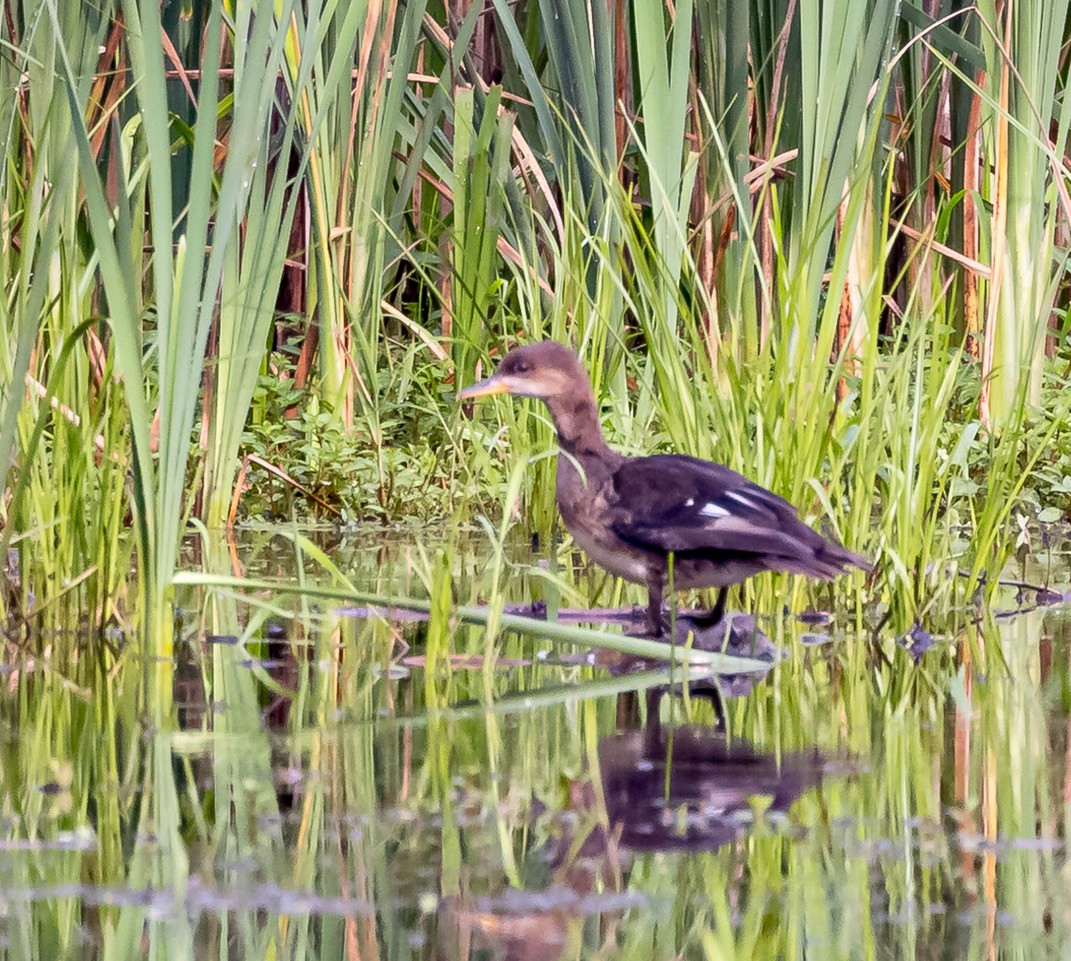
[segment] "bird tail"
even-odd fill
[[[869,559],[858,553],[851,551],[834,541],[826,540],[815,552],[814,559],[816,566],[821,572],[820,576],[824,576],[831,579],[844,572],[850,567],[856,567],[869,574],[873,569],[874,565]]]

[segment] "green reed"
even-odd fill
[[[969,566],[997,570],[1007,499],[1047,436],[1060,437],[1058,410],[1038,434],[1013,412],[1036,397],[1042,341],[1061,263],[1052,217],[1066,192],[1056,174],[1064,124],[1058,111],[1053,144],[1039,137],[1038,116],[1056,106],[1058,13],[1023,8],[1013,21],[973,8],[939,26],[914,7],[776,2],[734,6],[703,3],[673,13],[641,5],[619,21],[541,5],[522,16],[504,5],[483,25],[472,12],[453,32],[440,28],[437,7],[280,9],[270,21],[241,6],[198,5],[189,22],[134,1],[122,5],[129,30],[117,33],[106,10],[83,4],[16,9],[4,75],[18,94],[3,115],[5,237],[2,260],[9,296],[0,443],[16,462],[42,416],[53,425],[31,463],[27,494],[11,507],[35,595],[89,597],[101,620],[142,620],[167,636],[166,599],[184,517],[194,512],[214,526],[227,518],[250,400],[288,323],[307,331],[294,371],[315,410],[368,441],[381,513],[406,503],[391,493],[405,456],[399,426],[423,372],[447,363],[434,382],[467,380],[518,334],[574,340],[592,369],[611,437],[631,452],[667,446],[722,459],[782,492],[880,560],[900,620],[910,617],[928,590],[912,582],[949,547],[935,505],[986,475],[986,492],[969,506],[986,527]],[[482,427],[464,424],[442,389],[416,396],[439,423],[430,470],[449,503],[500,501],[508,475],[496,426],[494,451],[475,452]],[[1040,251],[1018,335],[1005,298],[1028,287],[983,272],[1002,249],[1021,274],[1019,247]],[[127,548],[118,546],[129,509],[147,594],[113,604]],[[214,62],[217,35],[234,70],[219,80],[178,70],[153,38],[163,29],[174,34],[176,57]],[[520,500],[537,530],[551,529],[550,461],[538,462]],[[82,320],[103,318],[74,351],[68,380],[49,384],[52,360]],[[1029,446],[1025,460],[990,444],[977,423],[1007,423]],[[507,420],[543,451],[551,440],[542,420],[523,411]],[[79,524],[88,532],[52,556],[40,530]],[[489,51],[502,61],[502,86],[470,83]],[[990,242],[978,236],[976,197],[995,198]],[[981,369],[969,364],[982,313],[990,319]],[[275,298],[284,277],[300,316],[281,320]],[[942,478],[929,471],[929,455],[966,453]],[[36,387],[22,401],[27,373],[63,406],[44,411]],[[1030,354],[1028,379],[1014,377],[1013,341]],[[965,138],[946,145],[939,136],[947,89],[951,128]],[[980,181],[967,158],[979,153],[998,173]],[[959,437],[934,439],[947,414],[958,421]],[[1028,215],[1009,217],[1008,182]],[[998,38],[1007,36],[1015,69],[1005,70]],[[686,23],[694,16],[705,41],[697,50]],[[637,38],[635,64],[624,61],[630,29]],[[981,126],[963,125],[965,108],[980,110]],[[615,115],[618,103],[635,103],[636,117]],[[894,381],[898,408],[880,403]],[[959,181],[938,190],[945,165]],[[985,398],[998,389],[1000,417]],[[80,168],[58,164],[75,151]],[[981,87],[970,72],[988,66]]]

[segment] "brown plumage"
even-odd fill
[[[783,571],[829,580],[851,566],[869,569],[866,559],[823,537],[800,521],[792,504],[722,465],[676,454],[629,458],[612,451],[604,441],[589,378],[574,354],[559,343],[546,341],[513,349],[503,359],[493,376],[460,392],[461,400],[502,392],[535,397],[546,403],[555,425],[561,450],[557,470],[557,503],[562,519],[577,543],[595,561],[613,574],[648,587],[647,629],[656,636],[662,633],[661,599],[668,582],[671,559],[674,589],[720,587],[716,606],[704,620],[711,624],[722,618],[727,587],[761,571]]]

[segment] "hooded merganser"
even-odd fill
[[[558,435],[557,506],[567,529],[590,558],[610,572],[648,588],[647,629],[654,637],[662,635],[662,595],[669,583],[671,554],[673,589],[720,588],[715,608],[700,620],[711,626],[722,619],[728,587],[762,571],[788,572],[829,580],[853,566],[869,571],[867,559],[825,538],[800,521],[791,503],[720,464],[673,453],[629,458],[609,449],[604,439],[589,377],[571,350],[552,340],[514,348],[503,358],[494,375],[459,392],[459,400],[503,393],[539,398],[547,405]]]

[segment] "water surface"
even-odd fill
[[[173,670],[173,724],[150,724],[139,693],[160,664],[140,664],[119,637],[29,636],[9,646],[0,702],[2,817],[0,821],[0,943],[5,957],[385,958],[1025,958],[1066,956],[1071,906],[1066,844],[1070,794],[1071,645],[1065,546],[1056,544],[1024,572],[1054,595],[1007,587],[993,611],[936,612],[914,631],[895,637],[877,614],[846,607],[803,621],[787,610],[758,622],[784,655],[757,683],[728,686],[723,724],[708,692],[662,693],[650,672],[621,673],[607,661],[533,637],[458,624],[444,602],[425,621],[287,595],[190,590],[178,598],[182,621]],[[478,532],[456,545],[360,531],[321,537],[324,553],[363,591],[414,596],[478,603],[501,592],[514,604],[619,606],[618,587],[597,575],[536,565],[526,544],[495,555]],[[324,580],[312,557],[286,536],[248,534],[233,553],[244,576]],[[191,549],[187,565],[227,569],[229,553]]]

